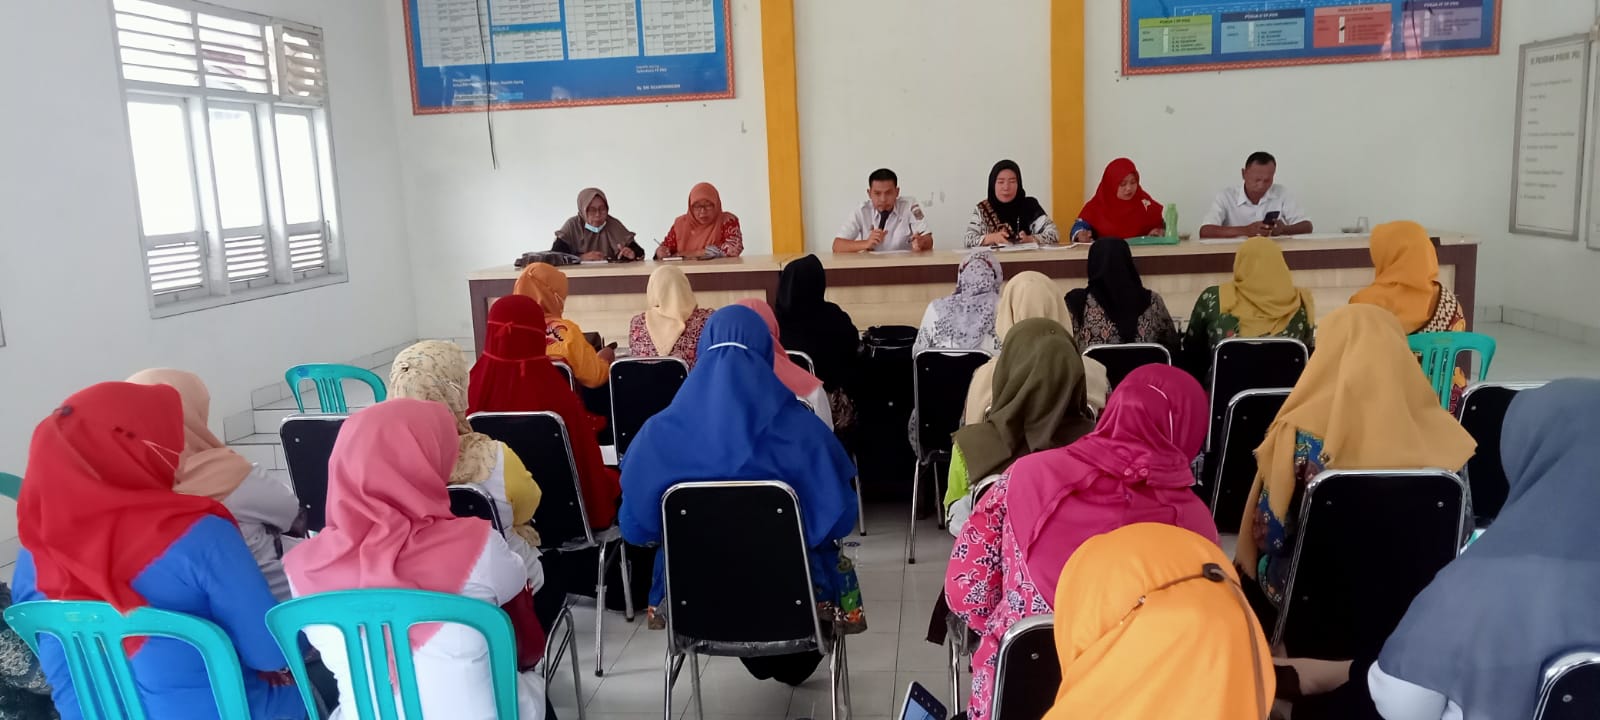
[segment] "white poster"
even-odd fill
[[[1579,231],[1588,99],[1590,36],[1579,36],[1523,45],[1521,56],[1510,232],[1576,240]]]

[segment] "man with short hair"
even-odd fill
[[[1220,192],[1202,222],[1199,232],[1199,238],[1220,238],[1293,235],[1313,232],[1313,226],[1301,207],[1284,186],[1274,184],[1276,160],[1270,153],[1257,151],[1249,156],[1241,173],[1244,183],[1229,187]],[[1275,213],[1274,219],[1268,223],[1267,216]]]
[[[838,253],[877,251],[908,251],[923,252],[933,249],[933,238],[922,209],[913,198],[900,196],[897,175],[891,170],[885,168],[874,171],[869,177],[868,200],[852,213],[833,242],[833,252]]]

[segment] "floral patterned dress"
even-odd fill
[[[946,575],[946,594],[950,610],[982,637],[973,655],[972,690],[969,711],[969,720],[986,720],[993,696],[1000,640],[1008,629],[1023,618],[1053,612],[1051,604],[1053,588],[1041,590],[1030,580],[1020,545],[1005,512],[1009,476],[1003,476],[981,500],[955,541]]]
[[[37,658],[17,632],[0,620],[0,720],[52,720],[59,717],[54,707],[50,687]],[[12,605],[10,588],[4,583],[0,583],[0,610]]]
[[[687,320],[685,329],[668,353],[663,355],[650,338],[643,313],[634,316],[630,322],[629,339],[629,349],[631,357],[661,357],[668,356],[683,359],[692,370],[697,358],[697,346],[705,325],[713,311],[706,308],[696,308]]]
[[[1076,326],[1075,339],[1081,351],[1092,346],[1131,343],[1157,343],[1174,350],[1179,347],[1179,336],[1172,316],[1160,294],[1151,291],[1151,302],[1138,320],[1137,335],[1132,338],[1122,338],[1117,326],[1106,314],[1093,293],[1086,293],[1082,316],[1074,315],[1073,321]]]
[[[1182,360],[1180,364],[1204,384],[1209,377],[1214,347],[1224,340],[1241,336],[1238,317],[1220,310],[1220,290],[1216,285],[1204,290],[1195,303],[1182,343]],[[1282,337],[1298,339],[1309,348],[1313,345],[1315,328],[1307,315],[1305,308],[1301,307],[1290,320],[1284,330],[1269,337]]]
[[[1281,519],[1272,513],[1270,491],[1264,488],[1256,506],[1257,520],[1253,525],[1253,540],[1259,552],[1257,575],[1262,590],[1274,604],[1281,606],[1286,588],[1299,522],[1296,516],[1306,487],[1310,480],[1325,470],[1328,460],[1324,452],[1324,439],[1301,429],[1296,434],[1294,461],[1295,490],[1289,506],[1291,516]]]
[[[1468,330],[1463,308],[1453,292],[1439,284],[1433,314],[1428,322],[1412,335],[1442,332],[1462,332]],[[1459,408],[1462,395],[1468,384],[1467,379],[1463,371],[1458,367],[1455,372],[1451,394],[1450,411],[1455,414]]]
[[[744,249],[741,226],[736,216],[730,214],[723,224],[721,235],[716,242],[706,247],[702,258],[739,257]],[[670,256],[679,255],[679,240],[676,234],[676,226],[669,230],[660,247]]]

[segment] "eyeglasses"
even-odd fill
[[[708,202],[701,202],[691,205],[691,210],[702,211],[715,210],[715,204]]]

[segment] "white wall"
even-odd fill
[[[402,219],[395,211],[399,187],[384,25],[373,21],[388,0],[227,0],[232,7],[321,25],[326,31],[339,192],[351,279],[349,283],[162,319],[151,319],[143,282],[130,152],[117,77],[110,0],[9,0],[0,3],[0,95],[10,100],[0,119],[0,304],[7,346],[0,349],[0,469],[21,472],[32,427],[72,392],[94,382],[120,379],[146,366],[169,366],[192,370],[206,378],[213,395],[212,421],[218,431],[223,417],[249,408],[250,389],[269,384],[294,362],[355,357],[417,337]]]
[[[825,251],[848,215],[866,199],[868,173],[885,166],[899,174],[901,191],[923,202],[938,248],[958,248],[973,205],[985,198],[988,173],[997,160],[1011,158],[1022,167],[1025,189],[1059,219],[1072,216],[1079,209],[1051,207],[1049,47],[1049,0],[1006,0],[1000,3],[965,0],[798,0],[795,10],[804,215],[808,250]],[[1090,4],[1116,5],[1110,0],[1089,0]]]
[[[1267,149],[1279,158],[1278,181],[1294,189],[1320,230],[1335,230],[1363,215],[1371,220],[1414,219],[1428,226],[1469,232],[1484,238],[1479,267],[1478,305],[1503,305],[1595,325],[1593,309],[1600,300],[1600,255],[1573,243],[1507,233],[1519,44],[1585,32],[1595,17],[1590,0],[1497,3],[1504,15],[1499,56],[1130,77],[1120,77],[1119,3],[1089,1],[1086,74],[1088,186],[1092,191],[1106,162],[1122,154],[1138,162],[1147,188],[1160,200],[1179,203],[1183,229],[1193,230],[1217,189],[1238,180],[1238,171],[1249,152]]]
[[[736,99],[689,103],[622,105],[493,113],[500,169],[491,167],[485,114],[475,113],[435,116],[412,116],[401,2],[385,1],[392,101],[388,106],[398,125],[400,158],[404,171],[404,218],[410,242],[420,335],[431,337],[471,337],[470,310],[464,276],[469,271],[511,262],[525,251],[549,249],[556,229],[576,212],[577,191],[590,185],[606,190],[613,213],[635,232],[649,253],[687,206],[688,191],[696,182],[709,181],[719,187],[725,210],[739,215],[748,254],[771,254],[771,224],[768,193],[764,94],[762,88],[759,0],[735,0],[731,7]]]

